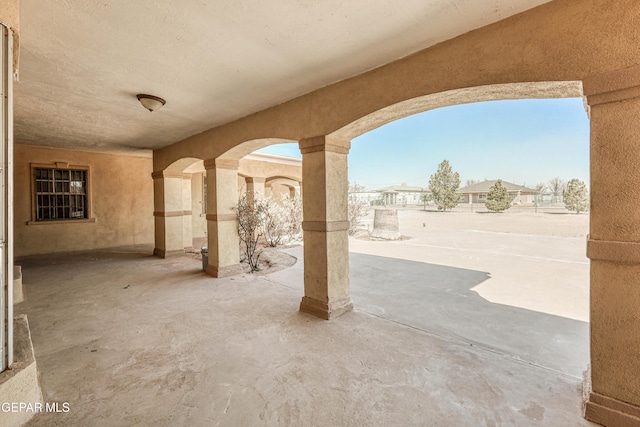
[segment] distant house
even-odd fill
[[[473,184],[459,189],[458,193],[462,194],[462,199],[460,203],[485,203],[489,190],[498,180],[485,180],[485,181]],[[507,188],[508,192],[511,196],[513,204],[533,204],[535,200],[535,196],[539,193],[537,190],[511,183],[503,180],[502,185]]]
[[[382,204],[387,205],[413,205],[422,204],[421,195],[428,191],[425,189],[420,187],[408,186],[405,182],[400,185],[392,186],[382,188],[374,191],[380,194],[381,198]]]

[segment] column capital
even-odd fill
[[[262,177],[245,177],[245,182],[248,183],[252,183],[263,184],[266,182],[266,178]]]
[[[616,102],[640,97],[640,66],[637,66],[629,68],[603,73],[587,77],[583,81],[583,90],[588,102],[589,106]]]
[[[322,135],[305,139],[299,141],[299,147],[302,155],[315,152],[324,151],[339,153],[344,154],[348,154],[350,147],[350,141]]]
[[[237,170],[239,166],[239,160],[227,159],[216,158],[214,159],[209,159],[204,161],[204,166],[206,170],[215,169],[215,168],[222,169]]]
[[[152,173],[151,176],[154,179],[173,178],[177,178],[184,179],[184,174],[180,171],[161,170],[163,171],[157,171]]]

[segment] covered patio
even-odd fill
[[[431,275],[431,283],[442,282],[443,287],[470,288],[487,278],[484,272],[352,254],[352,293],[356,309],[342,316],[340,322],[327,322],[297,310],[303,287],[303,255],[300,247],[287,250],[299,260],[293,267],[266,276],[250,275],[214,279],[202,272],[200,262],[189,257],[159,258],[151,256],[151,246],[77,254],[73,257],[53,255],[23,261],[27,300],[17,308],[28,315],[45,402],[70,402],[69,413],[41,413],[28,426],[75,425],[111,426],[116,425],[418,425],[459,426],[463,425],[582,426],[593,425],[582,418],[582,379],[568,361],[551,368],[486,344],[482,336],[475,340],[454,338],[457,319],[451,318],[449,327],[424,327],[419,323],[394,320],[393,302],[387,306],[387,314],[372,309],[372,304],[383,305],[410,290],[411,273]],[[524,319],[529,322],[556,322],[547,334],[582,333],[585,340],[587,330],[566,320],[525,310],[507,311],[476,296],[471,312],[493,306],[496,326]],[[377,273],[375,281],[366,272],[386,261],[387,272],[400,268],[407,283],[396,282],[392,293],[385,287],[391,279]]]

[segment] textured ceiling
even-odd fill
[[[225,123],[392,61],[440,42],[546,2],[542,0],[275,0],[63,0],[57,1],[21,0],[21,38],[20,81],[14,85],[15,137],[17,143],[113,151],[159,148],[218,125]],[[151,113],[144,109],[135,98],[136,93],[148,93],[165,98],[168,102],[161,110]]]

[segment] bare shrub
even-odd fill
[[[260,243],[273,247],[287,242],[291,242],[301,238],[302,210],[302,202],[299,196],[291,197],[283,194],[279,202],[272,197],[260,198],[252,193],[247,192],[240,197],[236,209],[238,217],[238,231],[243,261],[247,261],[252,271],[258,270],[261,251]]]
[[[238,231],[241,249],[252,271],[258,270],[258,264],[260,255],[259,242],[264,233],[263,229],[266,207],[265,202],[255,196],[255,194],[247,192],[240,197],[236,209],[238,220]]]
[[[288,195],[283,195],[281,201],[282,205],[283,205],[286,218],[286,241],[291,242],[302,239],[302,228],[303,212],[302,199],[298,194],[292,197]]]
[[[348,191],[348,216],[349,226],[348,233],[351,235],[355,234],[361,224],[362,219],[369,214],[369,205],[366,200],[358,199],[356,193],[365,191],[365,187],[357,184],[350,184]]]
[[[283,240],[287,237],[289,225],[288,222],[288,213],[285,205],[275,200],[271,197],[269,197],[264,200],[265,207],[263,228],[266,241],[269,246],[275,247],[281,244]]]

